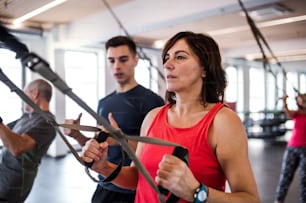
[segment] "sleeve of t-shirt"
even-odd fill
[[[33,126],[34,127],[30,129],[25,133],[27,134],[33,138],[36,142],[38,148],[39,146],[39,148],[45,145],[50,143],[54,138],[56,134],[55,129],[53,126],[48,123],[44,121],[43,122],[39,122],[37,125]]]
[[[19,120],[19,119],[16,120],[11,122],[6,125],[12,130],[15,125]]]
[[[159,95],[155,94],[152,95],[148,98],[151,98],[147,101],[146,102],[147,106],[146,104],[146,110],[145,110],[147,114],[150,110],[151,110],[157,107],[163,106],[165,103],[163,99]]]

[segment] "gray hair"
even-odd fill
[[[37,89],[39,93],[39,97],[44,99],[49,102],[51,102],[50,101],[52,97],[52,86],[46,81],[42,79],[36,79],[29,83],[26,88],[31,91]]]

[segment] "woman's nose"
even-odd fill
[[[169,57],[166,61],[165,59],[164,65],[163,63],[164,68],[168,69],[173,68],[173,62]]]

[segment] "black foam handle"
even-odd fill
[[[176,146],[173,151],[172,155],[173,155],[181,159],[182,160],[188,165],[189,163],[188,150],[185,148],[180,146]],[[159,185],[158,184],[158,188],[160,192],[161,193],[165,195],[166,195],[170,192],[168,190]]]
[[[106,140],[109,135],[109,134],[103,131],[101,131],[95,139],[100,143],[106,141]],[[89,168],[91,168],[92,164],[93,166],[94,161],[90,162],[85,162],[84,165]]]

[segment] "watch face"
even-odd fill
[[[198,200],[202,202],[206,200],[207,198],[207,193],[205,191],[201,190],[198,194],[197,199],[198,197]]]

